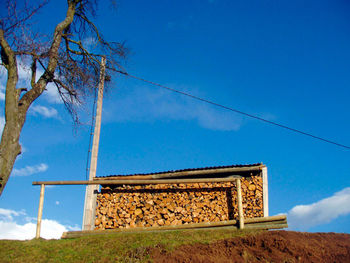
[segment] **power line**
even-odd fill
[[[320,137],[288,126],[275,122],[256,116],[236,109],[217,103],[197,96],[165,86],[161,84],[151,81],[145,79],[134,75],[129,74],[129,73],[117,70],[117,72],[126,76],[132,78],[145,82],[176,93],[195,99],[215,106],[228,110],[232,111],[236,113],[268,123],[275,126],[289,130],[293,132],[301,134],[307,136],[338,146],[346,149],[350,149],[350,147],[346,145],[335,142],[331,140]]]

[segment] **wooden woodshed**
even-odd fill
[[[241,178],[242,203],[244,218],[263,217],[268,217],[268,192],[267,167],[261,163],[256,164],[236,165],[209,167],[140,174],[118,175],[113,175],[101,177],[95,177],[94,181],[101,181],[101,189],[96,196],[95,222],[91,229],[101,230],[108,229],[142,227],[152,227],[177,225],[206,222],[215,222],[238,219],[237,194],[236,182],[229,178]],[[110,180],[126,180],[133,183],[120,185],[102,183]],[[152,183],[136,183],[147,180]]]

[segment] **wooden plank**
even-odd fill
[[[44,198],[45,186],[44,184],[41,185],[40,196],[39,202],[38,215],[37,221],[36,234],[36,239],[40,238],[41,228],[42,217],[43,209]]]
[[[183,229],[202,228],[214,227],[227,226],[231,226],[234,228],[238,228],[236,227],[237,221],[235,220],[227,220],[229,221],[210,222],[194,223],[190,224],[176,225],[163,226],[151,227],[140,227],[126,228],[122,228],[106,230],[98,230],[76,231],[71,231],[63,233],[63,237],[67,236],[68,234],[81,233],[90,233],[94,234],[103,233],[108,230],[110,233],[115,232],[129,232],[146,231],[167,230],[179,230]]]
[[[35,181],[31,184],[36,185],[43,185],[41,184],[50,185],[131,185],[154,184],[178,184],[197,183],[220,182],[234,182],[238,178],[242,178],[239,176],[229,176],[231,177],[219,178],[208,178],[186,179],[171,179],[149,180],[105,180],[83,181]]]
[[[98,177],[93,180],[148,180],[153,179],[151,175],[130,175],[126,176],[104,177]]]
[[[135,178],[140,179],[162,179],[178,177],[201,176],[205,175],[222,174],[226,174],[230,175],[236,173],[242,172],[246,172],[261,171],[261,169],[266,166],[264,165],[256,165],[258,166],[242,167],[235,167],[223,168],[211,169],[195,170],[172,172],[163,173],[149,174],[144,175],[142,174],[138,174],[127,176],[114,176],[102,178],[96,178],[96,180],[119,180],[119,177],[122,181],[123,177],[127,177],[127,179]]]
[[[263,217],[251,218],[245,218],[245,224],[255,223],[264,222],[265,222],[282,221],[287,219],[286,215],[280,215],[276,216]]]
[[[245,229],[254,230],[260,230],[275,229],[279,229],[288,228],[288,224],[269,224],[271,225],[266,224],[262,225],[256,224],[257,225],[253,224],[248,225]]]
[[[93,235],[91,236],[104,235],[122,234],[143,233],[151,233],[155,232],[155,233],[159,232],[168,231],[184,231],[188,230],[199,231],[211,231],[219,229],[229,229],[235,231],[239,230],[238,229],[237,227],[227,226],[223,226],[219,227],[215,227],[201,228],[181,229],[171,229],[163,230],[157,229],[146,230],[148,231],[138,229],[136,230],[132,229],[129,231],[120,231],[104,230],[100,232],[90,231],[92,232],[86,232],[78,231],[74,233],[70,232],[64,232],[60,238],[65,239],[76,238]]]
[[[239,172],[260,171],[263,166],[261,165],[257,165],[259,166],[245,167],[239,167],[223,168],[203,170],[183,171],[178,172],[157,174],[152,175],[152,178],[156,179],[178,177],[183,177],[201,175],[208,175],[224,173],[228,173],[230,174]]]
[[[250,226],[258,226],[273,225],[287,224],[287,220],[279,220],[281,221],[277,221],[263,222],[259,222],[255,223],[245,224],[245,227],[249,225]]]
[[[228,221],[215,222],[215,224],[210,224],[206,223],[204,226],[202,223],[182,225],[178,226],[171,226],[149,227],[122,228],[120,229],[98,230],[86,231],[71,231],[62,233],[62,238],[74,238],[83,236],[88,235],[99,235],[104,234],[123,233],[146,232],[150,232],[178,230],[199,229],[207,230],[218,229],[226,229],[237,230],[238,227],[231,223],[237,223],[236,219]],[[278,223],[252,223],[245,226],[244,230],[275,229],[287,228],[289,226],[285,223],[274,221]],[[198,224],[202,224],[202,227],[197,227]]]
[[[229,226],[222,226],[220,227],[213,227],[201,228],[181,229],[169,229],[165,230],[159,229],[155,230],[153,229],[145,231],[143,230],[137,229],[139,230],[130,229],[130,231],[113,231],[109,229],[107,230],[103,230],[99,232],[94,231],[88,232],[77,231],[73,233],[71,232],[64,232],[61,237],[63,239],[76,238],[80,237],[94,235],[92,236],[99,235],[123,234],[142,233],[142,232],[151,233],[155,232],[157,233],[165,231],[184,231],[188,230],[201,231],[214,231],[218,229],[222,230],[223,229],[227,229],[235,231],[239,230],[238,229],[237,227]]]
[[[239,227],[240,229],[244,229],[244,218],[242,202],[242,195],[241,184],[241,180],[239,179],[236,180],[237,194],[237,203],[238,209],[239,223]]]
[[[123,228],[104,230],[77,231],[71,231],[65,233],[79,233],[83,232],[90,233],[90,232],[97,233],[104,233],[105,231],[112,232],[122,232],[145,231],[169,230],[174,229],[181,229],[204,228],[211,228],[216,227],[231,226],[237,229],[237,220],[225,220],[227,221],[212,222],[208,222],[194,223],[179,225],[162,226],[152,227],[141,227],[127,228]],[[270,225],[279,224],[283,224],[287,223],[285,215],[281,215],[277,216],[266,217],[254,218],[246,218],[244,223],[247,228],[249,224],[250,225],[262,225],[266,224]]]

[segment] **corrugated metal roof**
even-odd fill
[[[154,175],[158,175],[172,173],[176,173],[194,171],[203,171],[207,170],[222,169],[229,168],[252,167],[261,166],[264,164],[260,163],[257,163],[253,164],[241,164],[222,166],[213,166],[209,167],[193,168],[184,169],[174,170],[164,171],[160,172],[144,173],[124,174],[117,174],[113,175],[101,176],[95,177],[98,178],[105,178],[114,177],[133,176],[141,176]]]

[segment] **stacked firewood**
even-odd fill
[[[238,218],[237,203],[237,195],[235,183],[204,183],[182,184],[135,185],[111,186],[103,187],[97,197],[97,201],[95,225],[95,229],[104,229],[159,226],[177,225],[184,224],[204,222],[214,222]],[[250,176],[242,179],[242,186],[243,208],[245,217],[258,217],[263,216],[262,191],[262,180],[261,176]]]

